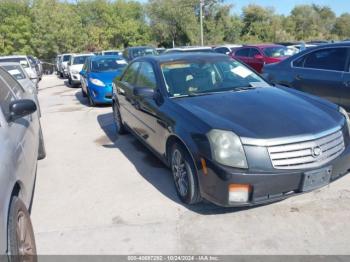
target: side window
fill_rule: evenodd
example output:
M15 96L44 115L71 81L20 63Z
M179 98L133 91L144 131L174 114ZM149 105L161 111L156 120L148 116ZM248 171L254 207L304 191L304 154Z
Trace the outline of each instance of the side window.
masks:
M7 72L4 69L0 68L0 75L8 84L14 93L18 98L22 98L25 91L19 83Z
M236 51L235 55L237 56L248 57L249 55L249 48L244 48L242 49L241 49L237 51Z
M141 65L137 79L136 85L140 87L146 87L154 89L156 88L156 79L155 74L153 68L151 64L147 62L142 62Z
M253 48L251 48L250 51L249 57L255 57L257 55L261 54L257 49Z
M125 73L122 78L122 81L130 84L134 84L135 83L135 79L140 65L140 62L134 62L136 63L132 63L127 69Z
M345 48L327 48L329 49L324 49L315 51L309 54L304 58L303 67L306 68L321 69L325 70L344 71L346 63L347 55L347 49ZM296 64L298 64L297 59Z
M7 119L10 117L9 107L10 103L16 99L11 91L8 87L2 77L0 77L0 106L4 115Z

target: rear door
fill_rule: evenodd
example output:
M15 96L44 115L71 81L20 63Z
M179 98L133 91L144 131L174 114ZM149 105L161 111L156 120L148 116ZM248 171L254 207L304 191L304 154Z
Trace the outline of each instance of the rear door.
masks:
M304 56L294 60L292 64L293 66L292 86L299 90L313 94L327 99L335 103L340 104L342 91L344 87L343 82L343 76L347 59L347 48L337 47L325 48L316 50L309 53Z
M265 63L263 58L259 59L260 58L256 58L257 55L261 55L263 57L263 54L256 48L251 48L250 51L249 55L250 59L249 64L250 62L250 66L258 72L261 72L263 67Z
M250 52L250 48L240 48L242 49L238 49L235 53L235 56L234 57L238 60L250 66L251 66L250 63L250 58L249 56Z

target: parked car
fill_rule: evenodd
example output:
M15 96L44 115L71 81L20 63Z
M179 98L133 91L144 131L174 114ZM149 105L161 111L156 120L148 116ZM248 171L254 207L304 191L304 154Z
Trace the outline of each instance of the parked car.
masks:
M57 55L57 57L55 59L55 65L56 69L55 67L57 74L59 74L60 68L59 70L60 65L59 67L61 56L62 55Z
M98 55L113 55L122 56L123 54L123 52L119 50L103 50L105 51L101 51Z
M287 88L272 87L259 76L239 62L221 54L192 54L187 53L138 58L131 62L119 79L114 81L115 87L113 94L113 113L118 133L130 131L171 168L177 192L181 200L188 205L199 202L202 197L221 206L248 206L276 201L324 186L346 174L350 168L349 119L345 111L336 105L319 98Z
M164 52L167 54L172 53L182 53L186 52L186 53L190 52L201 53L214 53L212 47L194 46L187 46L183 47L180 47L168 49Z
M1 56L0 59L0 63L3 62L13 62L21 64L21 65L25 70L29 76L31 80L32 80L36 87L38 87L38 83L39 81L38 76L36 72L35 65L32 63L30 61L28 57L29 56L21 55L15 55L11 56Z
M45 150L43 138L38 115L35 114L36 108L35 102L29 99L26 92L21 86L10 74L0 67L0 142L1 146L0 155L0 177L1 181L0 200L0 213L2 217L0 225L1 236L0 241L0 250L1 254L6 254L13 258L19 258L18 256L36 255L35 239L29 213L33 194L36 174L37 160L45 157ZM31 256L31 260L36 261L35 257Z
M126 60L128 62L132 60L137 57L149 55L156 55L157 53L156 49L152 47L148 46L139 46L137 47L130 47L126 48L123 52L123 56Z
M264 67L263 72L264 76L272 83L282 85L325 98L350 110L350 73L349 69L350 43L343 42L341 43L322 45L306 50L277 64L268 65Z
M237 48L242 47L242 45L234 44L226 44L228 45L217 46L213 49L215 52L228 55Z
M41 118L41 114L39 100L37 95L38 93L37 89L35 85L30 79L30 78L22 66L18 63L8 62L4 62L6 63L0 63L0 67L1 67L7 71L14 79L18 81L22 87L31 99L36 102L37 107L37 111L39 115ZM13 79L9 78L8 77L8 82L9 82L11 86L16 85L15 81Z
M60 77L63 78L68 78L69 73L68 72L68 61L69 63L71 56L74 54L62 54L61 57L59 67L60 71L59 74L60 72Z
M43 73L43 70L40 60L39 61L36 57L32 56L29 55L28 58L31 64L35 69L36 73L38 77L38 81L41 81Z
M123 71L127 64L123 57L117 56L92 56L87 59L80 74L81 76L81 82L82 92L83 96L88 98L89 105L92 106L99 104L111 104L112 100L112 83L113 79L120 75Z
M162 47L158 48L156 48L156 50L158 54L162 54L166 52L166 49Z
M257 72L261 73L262 69L265 64L275 63L283 60L288 57L287 52L288 54L286 46L271 44L262 44L260 45L247 45L240 48L236 49L231 53L231 57L242 62L256 70Z
M68 69L68 79L69 85L74 86L80 85L81 84L80 77L80 72L82 69L88 57L95 55L93 53L89 53L87 54L75 54L71 55L71 57L67 65Z

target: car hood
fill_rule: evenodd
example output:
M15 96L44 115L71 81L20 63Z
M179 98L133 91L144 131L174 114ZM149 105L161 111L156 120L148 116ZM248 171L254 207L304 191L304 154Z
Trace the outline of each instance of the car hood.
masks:
M70 68L71 72L73 70L80 72L82 69L83 68L83 64L74 64L76 65L71 65Z
M242 137L265 139L277 138L291 136L315 134L343 125L345 119L336 109L305 95L295 94L287 90L271 87L267 87L235 92L230 92L211 94L202 96L179 98L173 101L186 110L188 114L191 114L203 121L211 128L230 130Z
M122 67L121 69L115 70L116 71L98 72L91 72L90 76L91 78L95 78L100 80L104 82L105 83L112 83L115 78L120 75L123 71Z

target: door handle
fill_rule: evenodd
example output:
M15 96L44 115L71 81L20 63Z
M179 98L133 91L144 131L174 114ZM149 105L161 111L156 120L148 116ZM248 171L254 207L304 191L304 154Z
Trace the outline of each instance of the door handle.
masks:
M296 80L302 80L303 78L302 79L301 75L297 74L295 77Z
M349 87L350 85L350 81L344 81L343 84L347 87Z

